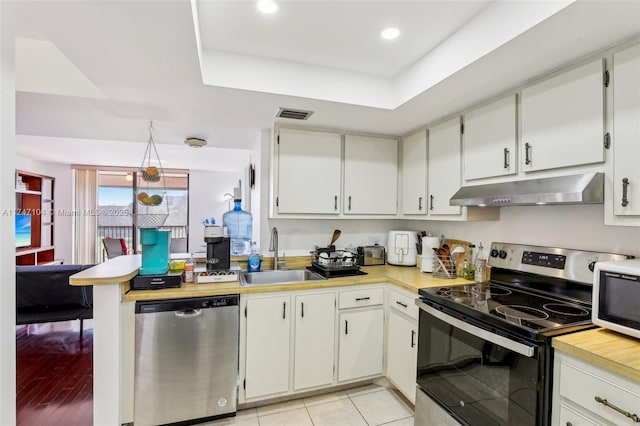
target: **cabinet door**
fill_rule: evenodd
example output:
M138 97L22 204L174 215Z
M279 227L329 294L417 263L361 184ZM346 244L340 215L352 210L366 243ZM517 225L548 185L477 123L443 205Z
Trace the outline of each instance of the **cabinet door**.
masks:
M375 308L353 312L344 312L340 314L339 334L339 344L338 380L342 381L355 379L374 375L382 373L383 361L383 320L384 316L382 308Z
M341 134L287 129L279 129L279 141L277 145L278 167L277 212L285 214L305 213L326 214L340 214L341 155Z
M246 377L245 398L251 398L287 392L289 387L290 319L290 296L274 296L274 297L247 299L246 338Z
M397 214L397 140L381 138L345 135L345 151L344 214Z
M335 312L335 292L317 294L299 295L295 296L294 381L294 390L297 390L324 385L329 385L333 383L334 371Z
M640 72L640 44L614 54L613 79L613 112L614 116L613 131L614 169L613 175L614 211L615 215L640 215Z
M427 148L427 144L426 131L421 131L402 140L402 214L416 214L425 215L427 211L426 204Z
M427 180L429 196L428 205L430 215L461 214L461 206L449 206L449 200L460 187L461 173L461 163L460 118L456 117L429 130L428 153L428 176Z
M417 360L417 321L411 321L406 317L391 310L389 315L387 345L387 376L412 403L415 403L416 378Z
M521 167L525 172L604 162L604 105L603 60L597 60L522 90L521 115L522 130L521 151Z
M499 176L512 175L516 173L516 164L515 159L517 143L517 136L516 95L511 95L469 112L464 117L463 148L463 171L465 180L479 179Z

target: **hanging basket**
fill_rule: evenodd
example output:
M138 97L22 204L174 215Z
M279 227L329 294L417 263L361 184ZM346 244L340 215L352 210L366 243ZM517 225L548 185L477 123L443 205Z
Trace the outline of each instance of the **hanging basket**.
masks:
M149 130L149 138L145 153L138 173L136 194L137 204L137 212L135 215L135 225L142 228L159 227L163 226L169 215L165 175L152 135L153 127L150 123Z

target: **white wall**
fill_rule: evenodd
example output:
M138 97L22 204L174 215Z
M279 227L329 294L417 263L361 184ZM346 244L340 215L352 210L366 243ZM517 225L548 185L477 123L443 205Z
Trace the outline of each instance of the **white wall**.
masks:
M17 155L15 157L15 169L27 172L49 176L55 178L54 189L54 211L58 212L59 210L63 209L68 211L72 210L72 195L73 191L72 180L72 170L69 164L65 164L53 163L40 161ZM56 213L54 216L54 234L55 258L63 260L67 264L72 263L73 244L72 240L73 216L60 215Z
M233 188L238 186L238 179L243 179L243 171L234 172L226 172L204 171L195 170L190 172L189 183L189 222L190 226L189 231L189 250L192 252L199 252L206 251L206 247L204 241L204 227L202 224L202 219L214 217L217 225L222 226L222 215L231 208L233 208L233 201L226 201L230 197L223 195L226 193L233 194Z
M640 227L604 226L604 204L594 205L543 206L501 207L499 221L485 222L457 223L438 221L403 221L403 226L411 230L423 230L430 231L435 235L445 234L446 237L474 242L477 246L480 241L487 249L492 241L548 246L617 253L634 255L640 258Z
M16 363L15 350L16 346L15 335L15 244L14 215L0 215L0 284L0 345L2 349L0 353L0 425L11 425L16 423ZM0 1L0 205L7 210L15 208L15 180L14 167L15 145L15 65L15 3Z

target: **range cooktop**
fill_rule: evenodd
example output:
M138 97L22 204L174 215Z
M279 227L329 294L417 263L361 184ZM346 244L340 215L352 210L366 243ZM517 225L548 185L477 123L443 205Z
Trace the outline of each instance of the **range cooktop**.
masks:
M438 288L424 288L419 291L424 301L437 308L489 323L499 328L537 340L559 333L566 328L591 326L591 295L594 264L599 261L620 260L628 256L607 253L502 243L492 243L488 265L492 266L490 282L445 286Z

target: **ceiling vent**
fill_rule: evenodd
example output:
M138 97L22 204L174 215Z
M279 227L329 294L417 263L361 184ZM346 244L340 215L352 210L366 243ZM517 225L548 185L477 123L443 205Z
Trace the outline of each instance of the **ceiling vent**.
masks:
M285 118L299 120L307 120L313 113L313 111L309 111L293 109L280 107L277 112L275 116L279 118Z

